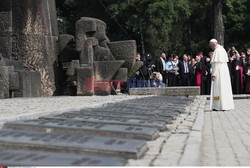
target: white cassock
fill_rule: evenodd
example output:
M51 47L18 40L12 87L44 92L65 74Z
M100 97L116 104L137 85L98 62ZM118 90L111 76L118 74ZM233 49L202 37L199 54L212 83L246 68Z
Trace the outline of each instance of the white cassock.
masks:
M227 52L225 50L222 46L218 45L214 52L213 57L211 61L212 69L212 76L216 76L214 81L212 81L211 91L210 104L210 109L213 110L213 109L220 110L230 110L234 109L234 104L232 90L230 75L229 70L227 63L229 61L228 58Z

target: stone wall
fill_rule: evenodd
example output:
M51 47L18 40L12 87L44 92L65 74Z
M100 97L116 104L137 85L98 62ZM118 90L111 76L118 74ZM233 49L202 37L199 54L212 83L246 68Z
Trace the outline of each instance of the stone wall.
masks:
M58 53L57 49L58 29L57 23L55 1L53 0L13 0L12 3L12 53L11 58L22 61L26 70L40 72L41 76L42 90L42 96L52 96L56 89L55 83L56 79L55 73L57 68L57 57Z
M11 39L12 33L12 5L11 0L1 0L0 3L0 52L5 58L9 58L11 57L12 49L12 37Z

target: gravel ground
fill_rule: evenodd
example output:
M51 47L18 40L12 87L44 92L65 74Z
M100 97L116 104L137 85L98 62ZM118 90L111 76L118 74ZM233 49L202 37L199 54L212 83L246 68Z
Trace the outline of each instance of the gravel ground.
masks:
M34 119L43 116L53 114L59 114L64 112L73 111L80 111L81 109L97 107L102 106L108 103L112 103L119 102L126 100L136 99L150 96L141 96L119 95L115 96L110 96L102 97L104 96L78 97L57 97L35 98L24 98L8 99L0 100L0 128L3 123L10 121L14 121L20 119Z

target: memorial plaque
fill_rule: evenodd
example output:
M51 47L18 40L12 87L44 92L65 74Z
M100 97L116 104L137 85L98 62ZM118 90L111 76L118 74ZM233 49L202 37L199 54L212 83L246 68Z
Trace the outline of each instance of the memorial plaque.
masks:
M116 157L94 156L95 155L83 154L79 155L67 153L63 154L48 152L25 151L10 150L0 150L0 164L6 166L123 166L126 164L126 160L122 158Z
M171 124L173 119L177 118L175 113L168 113L168 116L161 116L157 114L150 113L144 114L139 114L131 112L123 112L111 111L93 110L94 111L88 110L83 110L79 112L72 112L72 113L88 115L105 116L116 117L129 118L140 119L154 121L160 121L168 123L166 124Z
M75 113L64 113L58 115L45 117L41 117L41 119L55 119L72 120L76 121L100 123L104 124L121 125L138 126L147 127L151 127L159 129L162 131L166 130L167 129L166 122L150 120L137 119L131 118L124 118L119 116L115 117L114 116L110 116L102 115L104 116L96 115L77 114Z
M145 109L141 109L132 107L128 108L129 107L123 107L119 106L121 107L106 107L101 109L104 111L113 111L128 112L138 113L143 112L158 113L166 112L170 112L181 113L181 108L168 107L160 108L156 109L158 108ZM184 111L183 109L182 111Z
M120 108L115 108L117 109L91 109L79 111L82 113L85 113L85 111L98 112L102 112L104 116L105 115L107 114L105 113L117 113L122 115L123 114L139 115L142 116L148 116L149 119L152 119L152 117L156 117L161 116L168 118L174 119L180 114L177 112L168 112L167 109L164 111L156 111L158 110L152 111L138 111L128 110ZM171 110L170 108L169 110Z
M172 107L177 109L182 108L187 106L186 102L181 102L183 103L177 102L160 102L156 103L155 104L155 100L152 100L148 102L136 102L136 101L132 103L126 102L120 103L108 104L107 107L122 107L133 108L152 109L162 107L160 108ZM152 103L153 101L154 103ZM177 105L178 103L178 107Z
M113 138L93 136L85 136L62 134L54 134L37 132L27 131L4 130L0 130L0 149L19 149L28 150L45 151L65 153L85 154L88 153L88 155L101 155L110 156L123 157L129 159L136 159L141 158L148 149L145 141L141 140L133 140L127 139Z
M172 103L163 102L157 103L154 102L153 104L151 100L151 102L140 102L140 104L135 101L135 102L132 103L131 101L131 103L129 102L120 103L110 104L109 107L121 107L136 108L145 108L145 109L149 108L153 108L164 107L164 108L172 106L170 107L177 107L176 104ZM180 104L179 103L178 108L181 107L185 106L185 104Z
M133 139L152 140L156 139L159 135L159 132L157 128L141 127L136 126L116 125L96 123L85 122L68 120L48 119L40 119L36 120L16 121L13 122L7 123L3 127L12 129L21 130L41 131L45 132L49 130L50 132L57 133L63 133L81 135L94 135L111 137L126 138Z

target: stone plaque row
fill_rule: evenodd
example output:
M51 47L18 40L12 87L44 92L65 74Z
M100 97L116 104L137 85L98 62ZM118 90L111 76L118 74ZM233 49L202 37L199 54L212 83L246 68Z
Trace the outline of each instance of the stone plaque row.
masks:
M57 133L64 133L80 135L92 135L123 138L137 139L148 140L152 140L156 139L159 135L159 132L157 128L143 127L132 126L122 125L117 125L97 123L85 122L69 120L51 119L39 119L35 120L17 121L6 123L4 126L4 128L20 130L24 130L39 131Z
M64 154L48 152L31 151L25 150L27 151L9 150L2 150L4 149L0 150L0 162L2 166L123 166L126 164L126 160L122 158L116 157L94 156L95 155L83 154L79 155L66 153Z
M59 119L70 120L86 122L90 122L106 124L121 125L137 126L144 127L151 127L161 129L159 130L163 131L167 129L166 123L167 125L167 122L151 120L146 120L138 118L133 118L127 117L127 118L119 116L107 116L102 114L102 115L85 114L69 113L63 113L63 114L52 116L42 117L40 118L49 119Z
M79 112L75 112L77 113L88 114L93 113L91 114L98 113L99 113L106 116L108 114L117 114L117 116L135 115L143 116L147 116L148 119L153 120L154 120L154 117L159 118L158 116L167 118L168 119L174 119L180 114L177 112L167 112L167 110L165 111L153 111L149 112L141 110L142 111L135 111L123 109L115 109L111 110L105 109L95 109L91 110L82 110Z
M47 151L65 153L69 153L95 155L101 155L112 156L136 159L142 157L148 149L145 141L141 140L133 140L127 139L113 138L93 136L83 136L64 134L55 134L38 132L26 131L21 131L9 130L3 129L5 130L0 130L0 149L17 149L26 150Z

